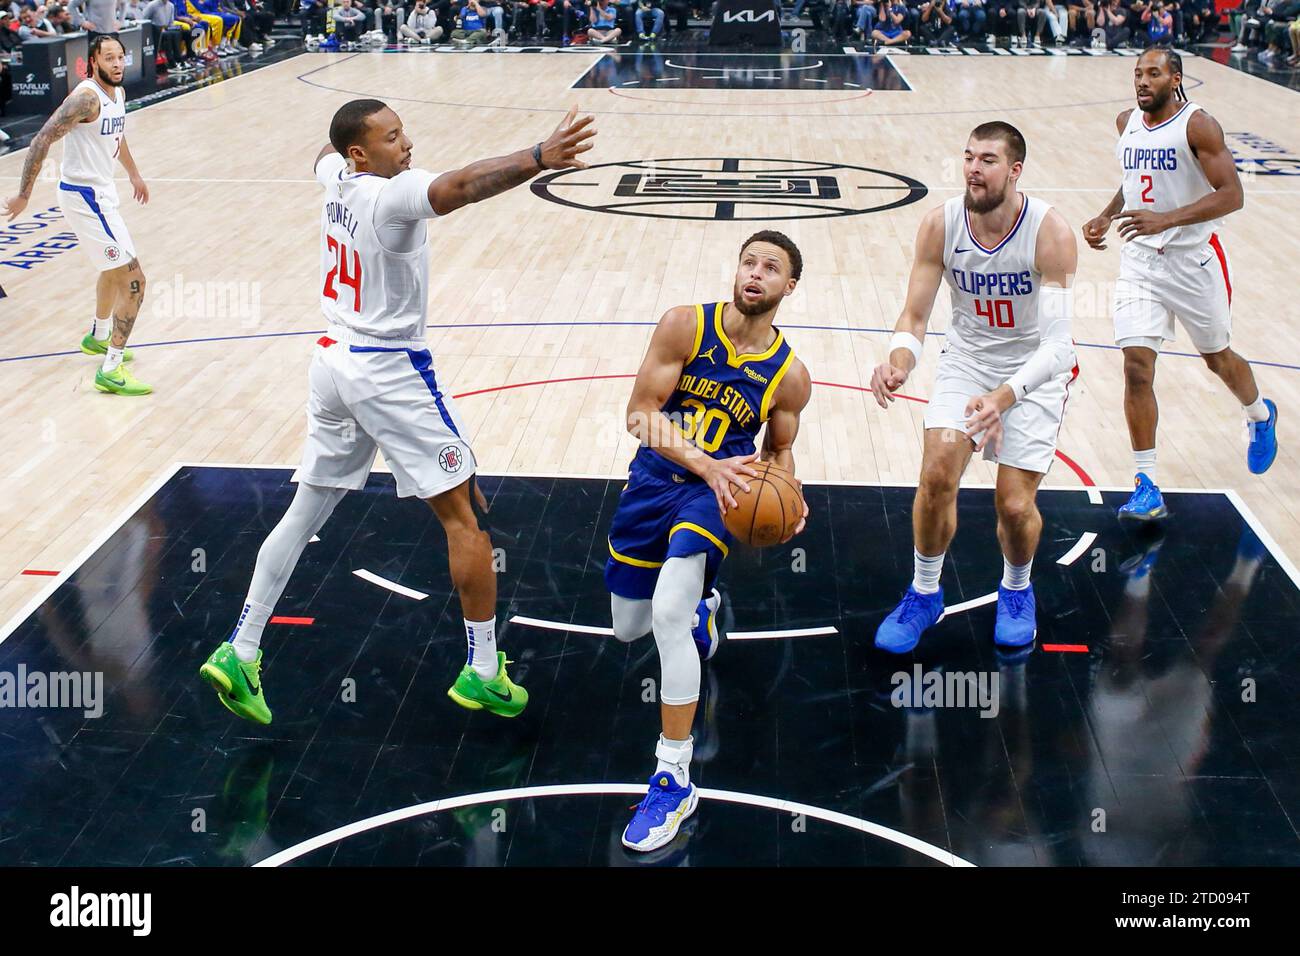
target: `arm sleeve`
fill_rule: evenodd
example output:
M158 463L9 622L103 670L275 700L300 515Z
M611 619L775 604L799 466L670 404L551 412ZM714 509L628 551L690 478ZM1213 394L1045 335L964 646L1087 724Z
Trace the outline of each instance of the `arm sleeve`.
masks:
M388 181L380 194L374 213L374 223L377 227L392 222L406 222L436 218L436 214L429 201L428 188L438 175L421 169L411 169L402 172Z
M1072 290L1049 286L1039 291L1041 334L1039 346L1022 367L1016 371L1006 383L1012 388L1017 402L1035 389L1062 373L1072 369L1075 362L1075 352L1070 332Z
M332 181L336 180L338 176L346 167L346 161L339 153L335 152L326 155L319 160L315 168L316 181L322 186L328 186Z

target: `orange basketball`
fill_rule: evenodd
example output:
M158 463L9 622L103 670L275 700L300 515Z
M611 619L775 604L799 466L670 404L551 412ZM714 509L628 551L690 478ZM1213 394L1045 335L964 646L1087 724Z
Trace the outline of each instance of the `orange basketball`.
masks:
M724 523L733 536L752 547L769 547L783 542L791 536L803 517L804 503L797 484L790 473L767 462L755 462L749 466L759 473L757 477L748 479L750 489L748 493L734 484L731 489L738 507L728 510L724 516Z

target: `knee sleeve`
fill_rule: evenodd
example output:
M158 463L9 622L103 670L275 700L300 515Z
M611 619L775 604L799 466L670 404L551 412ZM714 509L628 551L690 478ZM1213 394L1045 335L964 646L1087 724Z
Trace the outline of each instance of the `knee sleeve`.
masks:
M652 630L651 600L625 598L618 595L611 595L611 612L614 634L617 639L625 643L641 638Z
M700 659L691 635L692 619L700 600L703 589L706 560L704 553L670 558L661 569L652 601L652 626L661 662L661 702L671 705L689 704L698 700L701 674Z

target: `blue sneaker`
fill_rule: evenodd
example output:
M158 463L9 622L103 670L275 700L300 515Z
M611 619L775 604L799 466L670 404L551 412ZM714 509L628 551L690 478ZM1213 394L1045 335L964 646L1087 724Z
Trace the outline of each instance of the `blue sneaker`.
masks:
M910 585L901 602L880 625L875 635L875 647L897 654L910 652L919 642L921 636L926 629L942 620L945 615L942 588L932 594L921 594Z
M1139 472L1135 477L1135 489L1130 499L1117 510L1120 517L1146 521L1167 517L1168 512L1159 489L1145 473Z
M698 794L693 782L681 787L671 772L657 772L649 779L649 789L623 833L622 842L625 847L641 852L647 852L660 848L673 840L683 822L693 814L698 804Z
M1264 399L1264 405L1269 409L1269 417L1265 422L1249 422L1250 442L1247 452L1247 461L1250 472L1254 474L1262 474L1269 469L1276 457L1278 448L1275 428L1278 416L1276 404L1271 399Z
M998 590L997 610L994 639L996 645L1000 647L1021 647L1032 644L1036 635L1036 601L1032 585L1022 590L1008 589L1000 584Z
M717 621L722 599L717 589L713 589L709 597L700 601L697 609L691 633L702 661L708 661L716 652L720 643Z

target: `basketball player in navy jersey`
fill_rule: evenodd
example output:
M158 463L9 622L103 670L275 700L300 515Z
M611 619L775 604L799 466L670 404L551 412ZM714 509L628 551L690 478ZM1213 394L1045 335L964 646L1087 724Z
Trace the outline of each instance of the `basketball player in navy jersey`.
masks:
M913 509L914 579L900 603L879 627L874 643L893 653L911 652L926 629L944 617L941 569L957 523L956 499L960 478L975 450L998 465L995 500L998 538L1004 558L994 638L999 648L1029 649L1036 634L1036 604L1029 578L1043 523L1035 503L1037 488L1052 462L1070 383L1078 372L1070 330L1072 295L1069 286L1077 267L1077 247L1071 228L1056 210L1016 189L1027 150L1022 134L1007 123L990 121L972 131L964 153L965 193L926 214L919 229L906 300L887 359L872 374L871 390L884 409L921 360L923 338L941 280L949 285L953 313L925 417L923 460Z
M1262 396L1249 364L1230 348L1232 279L1227 254L1217 234L1223 217L1244 205L1244 194L1233 159L1217 121L1182 93L1182 67L1180 54L1166 48L1152 48L1139 57L1133 74L1138 108L1126 110L1116 118L1120 137L1116 152L1123 168L1122 186L1103 212L1083 226L1084 238L1093 249L1103 249L1111 221L1120 221L1119 233L1125 240L1114 304L1115 336L1124 356L1125 410L1135 462L1135 491L1119 511L1121 517L1149 520L1165 517L1168 512L1156 481L1156 437L1158 408L1153 386L1156 359L1163 342L1174 338L1174 319L1180 321L1203 360L1240 402L1249 423L1248 468L1255 475L1267 471L1277 455L1276 404Z
M792 448L811 389L811 377L773 322L782 300L794 291L803 268L796 244L780 232L760 231L742 245L731 302L674 307L661 317L639 370L627 410L627 429L641 441L611 526L606 571L615 636L626 643L653 632L660 656L662 733L656 745L657 768L622 840L629 849L648 852L668 844L697 806L697 793L688 773L694 744L691 730L700 689L701 659L709 660L719 643L716 620L721 598L713 583L733 540L723 524L723 512L737 506L732 485L748 489L756 459L755 438L766 422L762 458L794 474Z

